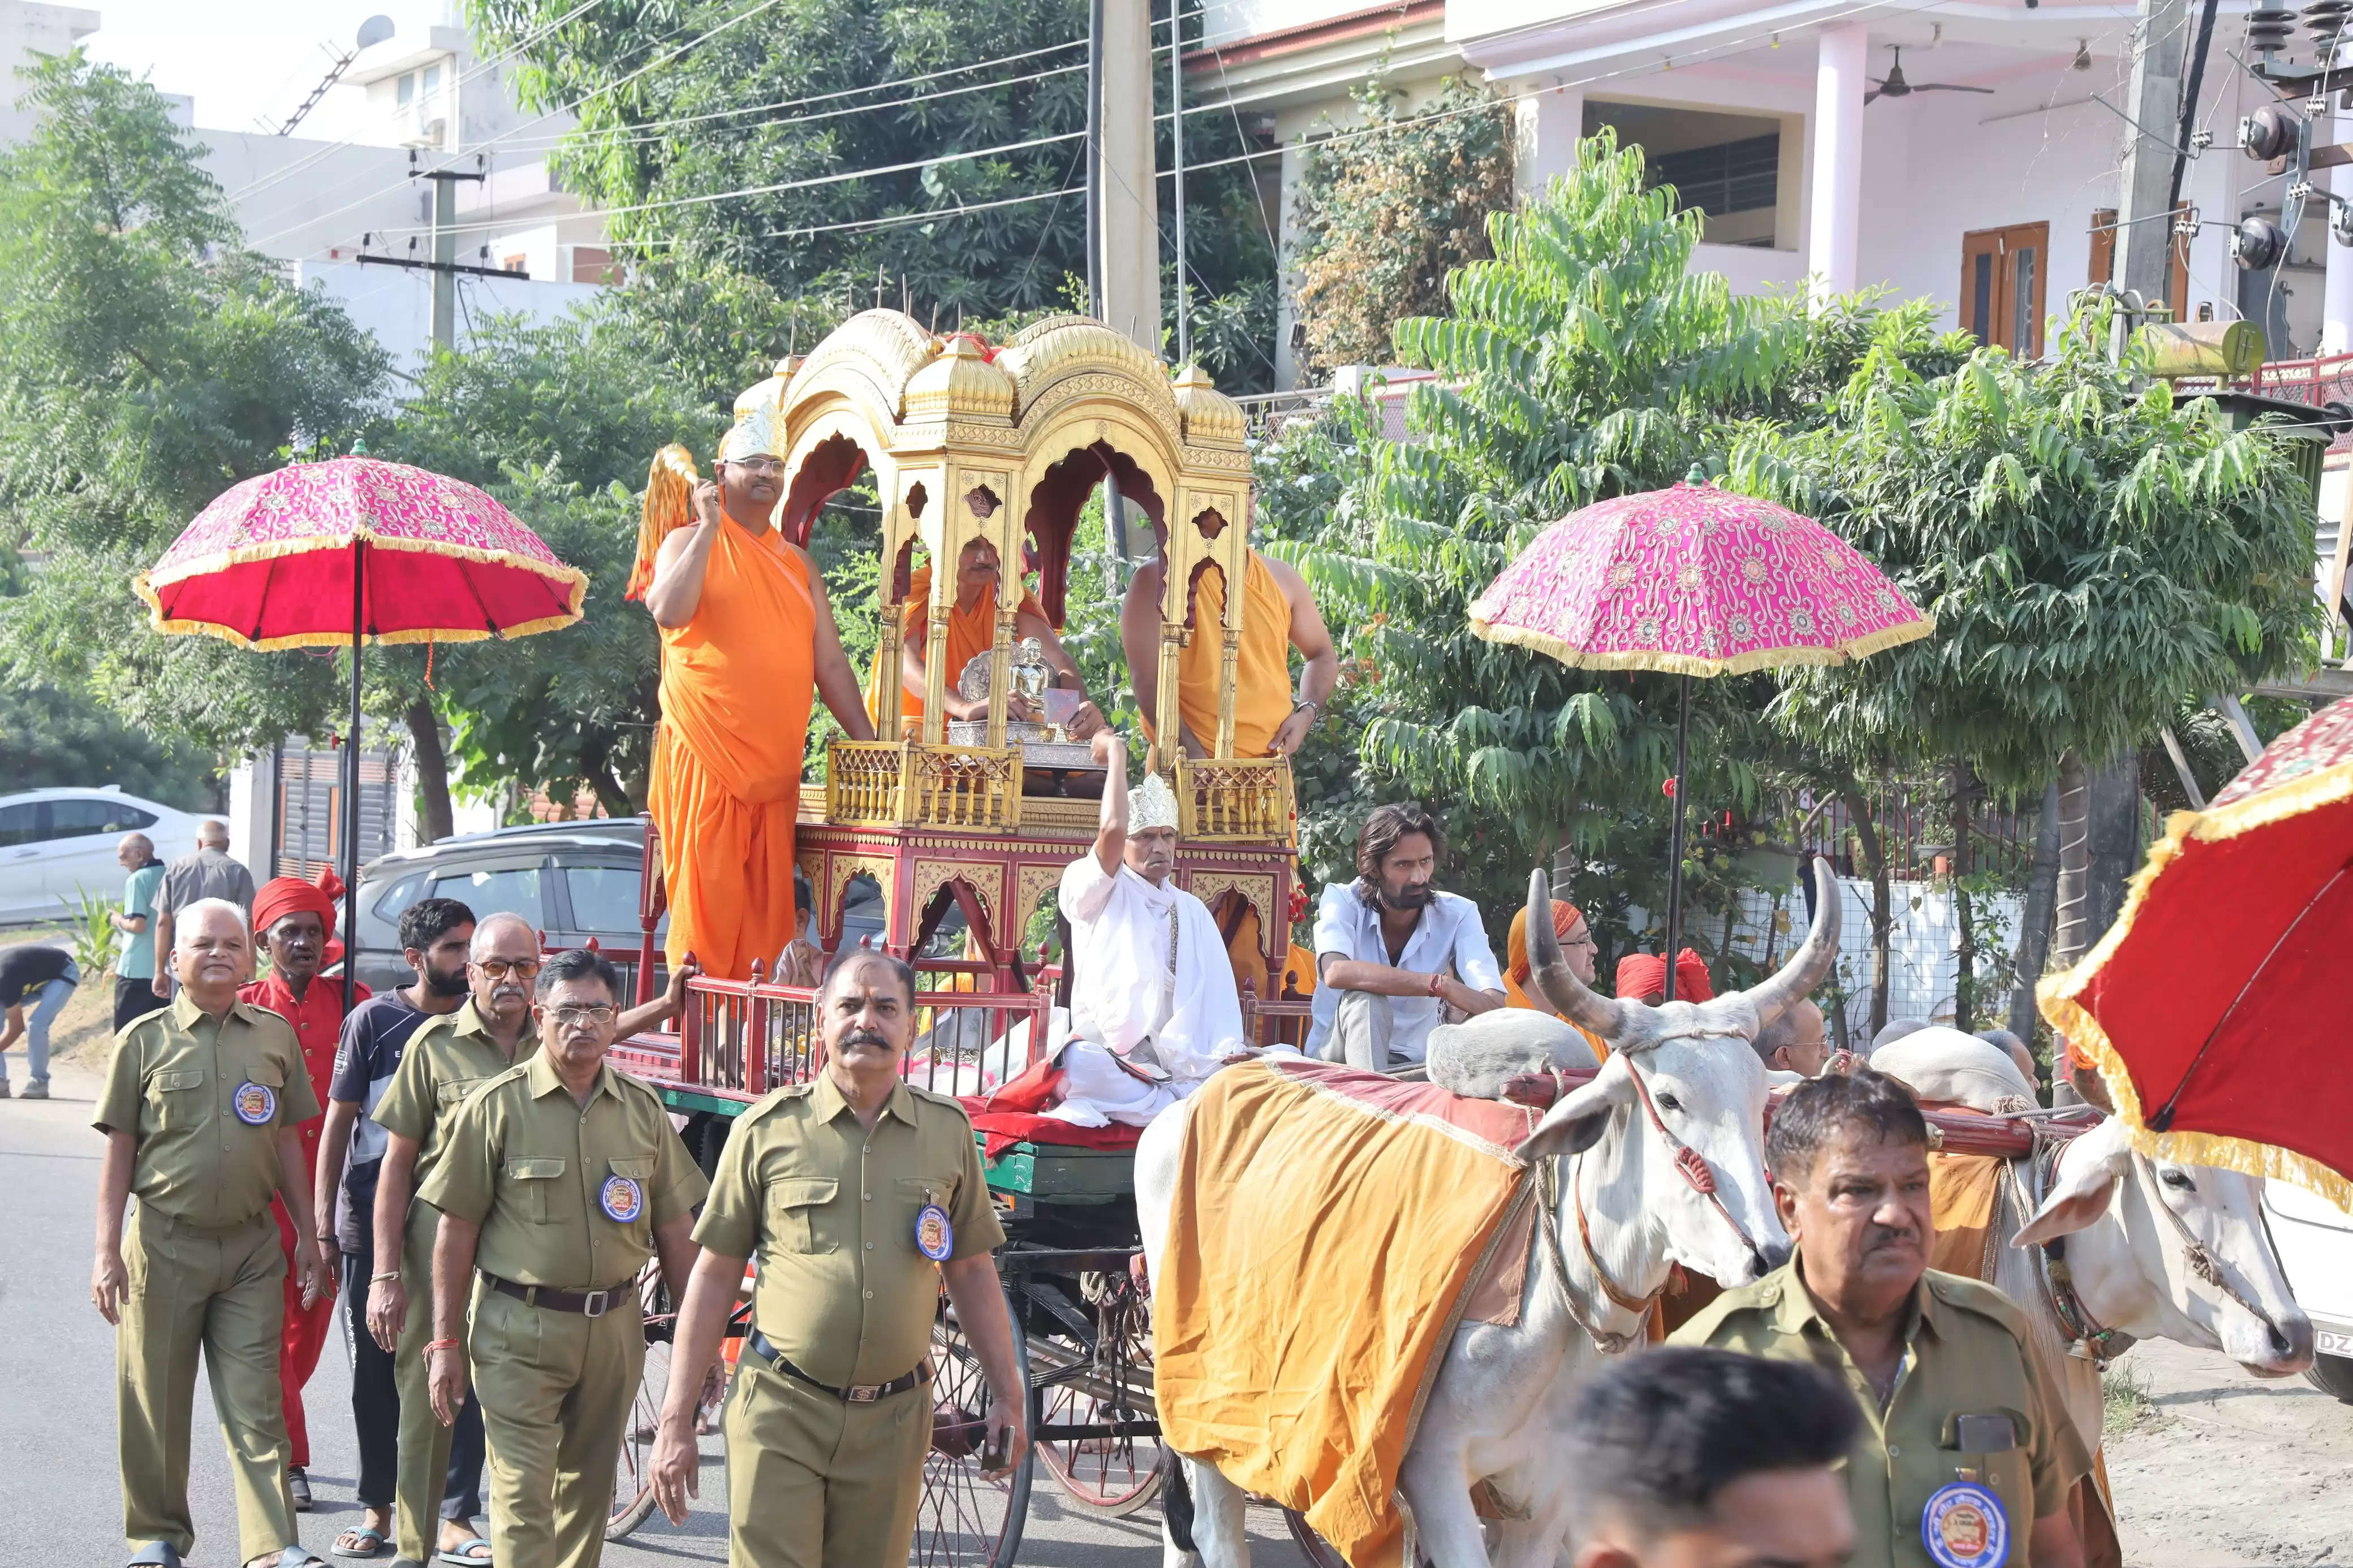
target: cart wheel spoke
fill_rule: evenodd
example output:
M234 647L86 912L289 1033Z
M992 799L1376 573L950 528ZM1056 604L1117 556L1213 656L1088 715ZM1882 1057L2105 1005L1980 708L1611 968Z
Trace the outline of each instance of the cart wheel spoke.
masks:
M1035 1449L1008 1476L989 1477L980 1471L988 1396L981 1364L943 1295L933 1333L933 1440L923 1466L923 1483L909 1563L946 1568L1010 1568L1021 1537L1035 1462ZM1026 1385L1029 1373L1026 1344L1018 1331L1013 1339L1018 1374Z

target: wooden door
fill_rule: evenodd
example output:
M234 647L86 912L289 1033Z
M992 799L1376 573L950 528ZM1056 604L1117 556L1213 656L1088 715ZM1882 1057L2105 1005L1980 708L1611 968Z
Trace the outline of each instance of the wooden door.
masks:
M1965 234L1959 307L1960 324L1983 342L2002 347L2023 358L2039 358L2043 348L2043 322L2048 279L2049 225L2045 221Z

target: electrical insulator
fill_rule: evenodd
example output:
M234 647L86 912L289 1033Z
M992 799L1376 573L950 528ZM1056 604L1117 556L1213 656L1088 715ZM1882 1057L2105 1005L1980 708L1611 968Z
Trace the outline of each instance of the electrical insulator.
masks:
M2340 246L2353 247L2353 205L2333 205L2330 218L2330 231L2333 238Z
M2263 162L2292 154L2299 140L2297 116L2283 102L2263 103L2242 120L2239 129L2239 146L2251 157Z
M2253 271L2266 270L2277 265L2287 250L2287 237L2278 225L2260 216L2252 216L2242 220L2232 236L2230 246L2232 258L2242 269Z

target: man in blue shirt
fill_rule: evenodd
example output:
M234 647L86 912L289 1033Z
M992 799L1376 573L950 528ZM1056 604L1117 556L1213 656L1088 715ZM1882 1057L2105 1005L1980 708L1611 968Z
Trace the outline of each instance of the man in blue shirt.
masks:
M1357 837L1357 879L1324 888L1313 936L1319 976L1306 1054L1376 1071L1424 1059L1430 1032L1449 1012L1462 1017L1503 1007L1506 1001L1502 974L1474 901L1433 887L1445 850L1445 833L1432 815L1415 802L1382 806L1371 814Z
M110 914L110 922L117 931L113 1023L118 1031L134 1019L166 1004L154 992L156 907L166 868L154 853L152 840L142 833L126 833L118 844L118 860L127 874L120 910Z

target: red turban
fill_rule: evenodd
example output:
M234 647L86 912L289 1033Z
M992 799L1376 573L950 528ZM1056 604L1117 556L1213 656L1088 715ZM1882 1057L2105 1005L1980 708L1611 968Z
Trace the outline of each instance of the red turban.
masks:
M1617 967L1615 993L1620 999L1637 1001L1665 990L1665 961L1658 955L1636 953L1622 958ZM1679 953L1676 965L1676 1000L1696 1002L1712 999L1715 994L1705 965L1694 951L1687 947Z
M333 900L322 887L296 878L280 876L266 881L257 892L252 908L253 929L258 938L265 934L275 922L288 914L307 911L319 915L326 936L332 938L336 928L336 912ZM334 874L330 870L322 875L331 879Z

